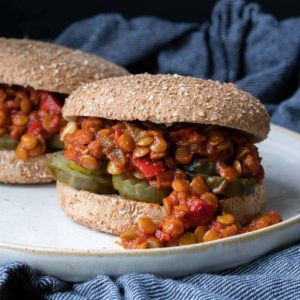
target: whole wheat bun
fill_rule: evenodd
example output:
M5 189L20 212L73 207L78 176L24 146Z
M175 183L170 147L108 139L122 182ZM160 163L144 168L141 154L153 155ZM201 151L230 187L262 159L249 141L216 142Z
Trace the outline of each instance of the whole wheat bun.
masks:
M12 39L0 38L0 83L14 85L29 86L39 90L69 94L81 84L113 76L119 76L128 74L128 72L123 68L103 59L103 58L80 51L48 43L31 40L21 39ZM19 161L15 156L14 151L4 151L0 150L0 182L26 184L42 183L54 181L48 170L48 161L52 155L48 154L26 161Z
M124 231L129 229L136 224L141 217L146 216L151 217L155 222L159 223L166 214L163 207L156 204L135 201L123 198L118 195L100 195L84 191L76 190L60 182L57 182L57 188L61 207L64 212L75 221L94 230L118 235ZM232 213L242 224L246 223L261 212L263 206L266 200L264 186L257 184L254 193L247 196L229 198L222 201L221 205L225 212Z
M63 109L63 114L66 119L71 120L78 116L88 116L101 117L106 119L131 121L136 120L167 124L177 122L183 122L216 125L237 129L250 137L251 142L257 142L266 138L270 128L270 122L268 113L260 101L248 93L240 90L233 84L200 79L175 75L157 75L141 74L105 79L82 86L69 96Z
M226 84L218 82L174 75L158 75L140 74L106 79L81 86L67 98L63 111L63 116L68 120L72 120L79 116L99 117L113 120L132 121L136 120L167 124L181 122L216 125L236 129L248 136L252 142L257 142L266 138L270 128L269 116L266 110L258 100L249 94L236 88L233 84ZM83 191L76 190L57 181L57 187L61 206L64 212L74 220L92 229L113 234L119 234L125 230L129 229L143 216L151 216L157 223L166 215L163 206L130 200L116 195L99 195ZM256 185L254 193L243 197L234 197L219 201L224 212L231 213L243 224L248 222L260 212L266 200L263 185Z
M129 74L125 69L110 62L98 56L93 55L77 50L73 50L65 47L38 41L22 39L14 39L0 38L0 83L14 85L29 86L39 90L69 94L81 85L81 84L109 77L124 75Z
M29 184L46 183L54 181L48 169L48 164L51 159L53 155L57 154L58 152L53 153L49 153L33 158L24 161L16 159L15 151L4 150L0 150L0 182L12 184Z

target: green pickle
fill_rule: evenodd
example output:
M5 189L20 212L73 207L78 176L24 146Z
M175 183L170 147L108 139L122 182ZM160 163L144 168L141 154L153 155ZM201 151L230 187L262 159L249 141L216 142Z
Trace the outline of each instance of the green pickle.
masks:
M118 190L119 194L127 198L138 201L151 203L162 204L162 199L170 194L171 190L167 189L157 189L150 186L148 182L144 180L140 180L132 177L127 177L123 175L116 175L112 178L114 189Z
M76 171L69 166L69 160L65 158L62 154L58 154L53 157L49 165L49 169L52 175L59 181L77 190L83 190L94 193L99 194L114 194L115 192L112 183L111 175L107 174L95 175L91 174L91 175L86 174Z
M83 167L77 163L73 161L69 160L67 163L70 168L81 173L88 175L99 175L104 172L102 165L101 168L96 170L90 170Z
M214 193L222 195L226 197L243 196L247 195L253 192L255 188L256 180L253 178L239 178L232 182L227 182L219 176L217 176L216 170L216 166L215 162L208 159L196 159L188 165L184 166L184 171L188 173L191 178L197 177L198 176L202 176L205 180L211 191L215 192Z
M53 136L48 139L47 140L47 145L49 148L56 149L62 149L60 150L64 149L64 144L60 139L60 135L58 134L54 134Z
M184 171L188 173L191 177L195 177L200 175L198 174L203 174L211 176L214 175L216 175L216 166L215 162L208 159L194 159L193 162L188 165L184 166Z
M4 136L0 137L0 149L5 150L15 150L19 142L19 141L16 140L12 138L9 134L5 134Z
M220 194L226 197L245 196L253 192L254 192L256 181L254 178L239 178L232 182L227 182L219 176L210 176L202 175L202 176L205 180L211 191L215 192L216 194Z

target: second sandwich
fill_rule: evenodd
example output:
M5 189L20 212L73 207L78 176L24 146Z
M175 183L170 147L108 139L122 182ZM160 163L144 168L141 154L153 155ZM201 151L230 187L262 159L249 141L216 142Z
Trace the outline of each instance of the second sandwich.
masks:
M86 53L47 43L29 40L21 40L0 38L0 171L0 182L26 184L40 183L54 181L47 166L52 153L64 147L59 138L59 131L66 123L62 117L61 111L65 97L82 84L99 79L127 74L126 70L99 57Z

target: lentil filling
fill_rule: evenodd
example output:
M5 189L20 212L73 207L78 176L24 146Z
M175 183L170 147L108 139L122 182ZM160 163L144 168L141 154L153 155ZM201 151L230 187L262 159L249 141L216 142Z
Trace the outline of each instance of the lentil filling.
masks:
M19 86L11 86L0 83L0 150L16 150L16 157L21 160L25 160L32 157L40 156L48 150L63 149L63 145L59 139L59 132L65 126L66 122L62 117L61 111L64 100L66 96L59 94L36 90L30 87L26 88Z
M183 123L168 126L144 122L113 121L94 117L80 117L75 121L69 122L61 132L61 138L65 145L64 158L66 167L58 169L57 164L50 164L51 173L62 182L75 184L77 180L70 180L70 172L76 171L87 176L112 176L112 187L116 193L133 200L163 204L168 215L160 224L156 224L149 218L141 218L135 228L121 234L121 245L130 249L183 245L214 240L265 227L281 221L281 216L273 211L254 220L243 228L232 215L223 213L219 205L219 200L234 196L244 196L253 193L256 185L263 183L264 173L257 147L252 144L247 137L237 131L221 127ZM88 183L83 188L81 179L81 188L90 191L90 186L95 186ZM101 187L96 190L101 193Z

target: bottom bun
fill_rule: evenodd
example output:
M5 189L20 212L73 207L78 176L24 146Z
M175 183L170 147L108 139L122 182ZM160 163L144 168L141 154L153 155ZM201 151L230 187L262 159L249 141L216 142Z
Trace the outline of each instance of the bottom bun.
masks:
M4 150L0 150L0 182L12 184L29 184L48 183L54 181L48 169L48 164L53 155L57 153L48 153L37 157L31 158L27 160L19 160L16 158L15 151Z
M60 182L57 182L57 188L61 207L66 214L74 220L92 229L99 231L118 235L124 231L129 229L136 224L141 217L145 216L149 216L158 224L166 214L163 206L149 203L135 201L123 198L118 195L100 195L84 191L78 191ZM265 202L265 193L263 185L256 185L254 193L243 197L234 197L221 201L221 205L224 210L231 213L242 223L248 222L252 218L259 214Z
M265 188L264 184L257 184L253 193L243 197L233 197L222 200L220 202L221 207L224 212L233 214L238 221L243 225L250 222L251 220L261 212L263 207L266 202Z
M159 222L166 214L162 206L155 204L135 201L123 198L118 195L100 195L81 190L79 191L72 188L60 182L57 182L57 188L61 207L66 214L76 221L88 227L98 231L119 235L120 233L133 227L142 216L150 216L155 222Z

